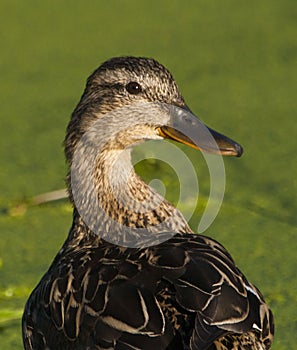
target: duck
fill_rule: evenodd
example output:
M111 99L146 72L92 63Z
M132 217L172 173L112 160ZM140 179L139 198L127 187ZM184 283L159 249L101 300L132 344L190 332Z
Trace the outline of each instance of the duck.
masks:
M124 56L112 58L103 63L89 76L82 96L72 114L67 129L64 143L66 159L69 169L66 181L70 200L73 207L73 221L68 236L49 268L31 294L25 306L22 321L23 344L26 350L65 350L69 349L86 350L153 350L267 350L271 348L274 332L273 316L261 293L241 272L226 249L216 240L193 231L180 211L141 179L135 172L131 159L131 152L134 146L146 141L166 139L185 144L200 151L226 156L240 157L244 150L238 143L206 126L193 114L185 102L171 73L161 64L152 58Z

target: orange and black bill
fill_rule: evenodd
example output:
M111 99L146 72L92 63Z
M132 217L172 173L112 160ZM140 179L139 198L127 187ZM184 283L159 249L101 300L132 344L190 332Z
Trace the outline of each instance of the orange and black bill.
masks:
M170 112L171 119L168 125L159 127L158 131L160 135L165 138L180 142L189 146L207 153L235 156L240 157L243 152L243 148L238 143L227 137L206 126L195 116L189 110L173 106Z

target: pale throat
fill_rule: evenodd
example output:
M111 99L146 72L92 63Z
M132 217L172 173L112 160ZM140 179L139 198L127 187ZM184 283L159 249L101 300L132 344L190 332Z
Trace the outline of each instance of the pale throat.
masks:
M178 232L192 232L183 216L173 205L140 178L136 173L132 164L131 155L131 148L127 148L123 150L119 149L108 149L103 151L98 155L94 177L94 182L97 188L97 192L100 204L104 210L116 220L121 223L123 220L128 226L135 227L145 227L150 230L155 231L161 220L162 230L174 230Z
M136 173L132 164L131 155L131 147L123 150L119 149L111 149L101 152L97 159L94 175L95 179L94 182L98 184L98 194L100 201L105 202L109 200L117 200L120 205L130 209L139 207L137 209L155 207L156 204L150 203L150 199L161 197L157 192L143 181Z

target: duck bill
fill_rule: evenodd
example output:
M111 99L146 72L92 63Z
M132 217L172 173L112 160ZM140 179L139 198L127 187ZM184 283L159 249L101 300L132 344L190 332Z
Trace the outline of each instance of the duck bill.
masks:
M227 137L206 126L194 115L188 110L180 108L175 109L174 107L170 114L171 118L169 124L158 128L159 136L185 144L195 149L201 150L202 152L214 154L220 154L226 156L233 156L240 157L243 152L243 148L238 143Z

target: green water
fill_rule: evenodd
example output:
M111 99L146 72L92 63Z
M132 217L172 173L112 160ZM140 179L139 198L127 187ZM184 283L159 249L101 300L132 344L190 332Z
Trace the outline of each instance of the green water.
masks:
M248 278L258 286L273 309L276 325L275 350L294 350L297 341L296 214L297 209L296 150L296 93L297 59L296 30L297 8L292 0L270 0L242 2L232 1L126 1L41 1L1 0L0 42L1 46L0 67L1 132L0 145L0 338L1 350L21 349L20 315L28 295L47 268L66 236L71 222L71 209L66 201L34 207L25 205L35 195L64 187L65 166L62 145L65 129L70 115L82 92L86 78L102 61L117 55L142 55L156 58L172 71L188 104L208 125L234 138L245 147L243 158L225 160L227 186L223 206L215 221L205 233L220 241L226 246ZM139 165L137 170L149 180L158 176L167 185L167 197L176 201L177 179L170 169L154 160ZM202 157L197 151L184 149L198 170L201 199L190 224L196 229L208 194L208 173ZM186 213L191 204L184 202L182 206Z

